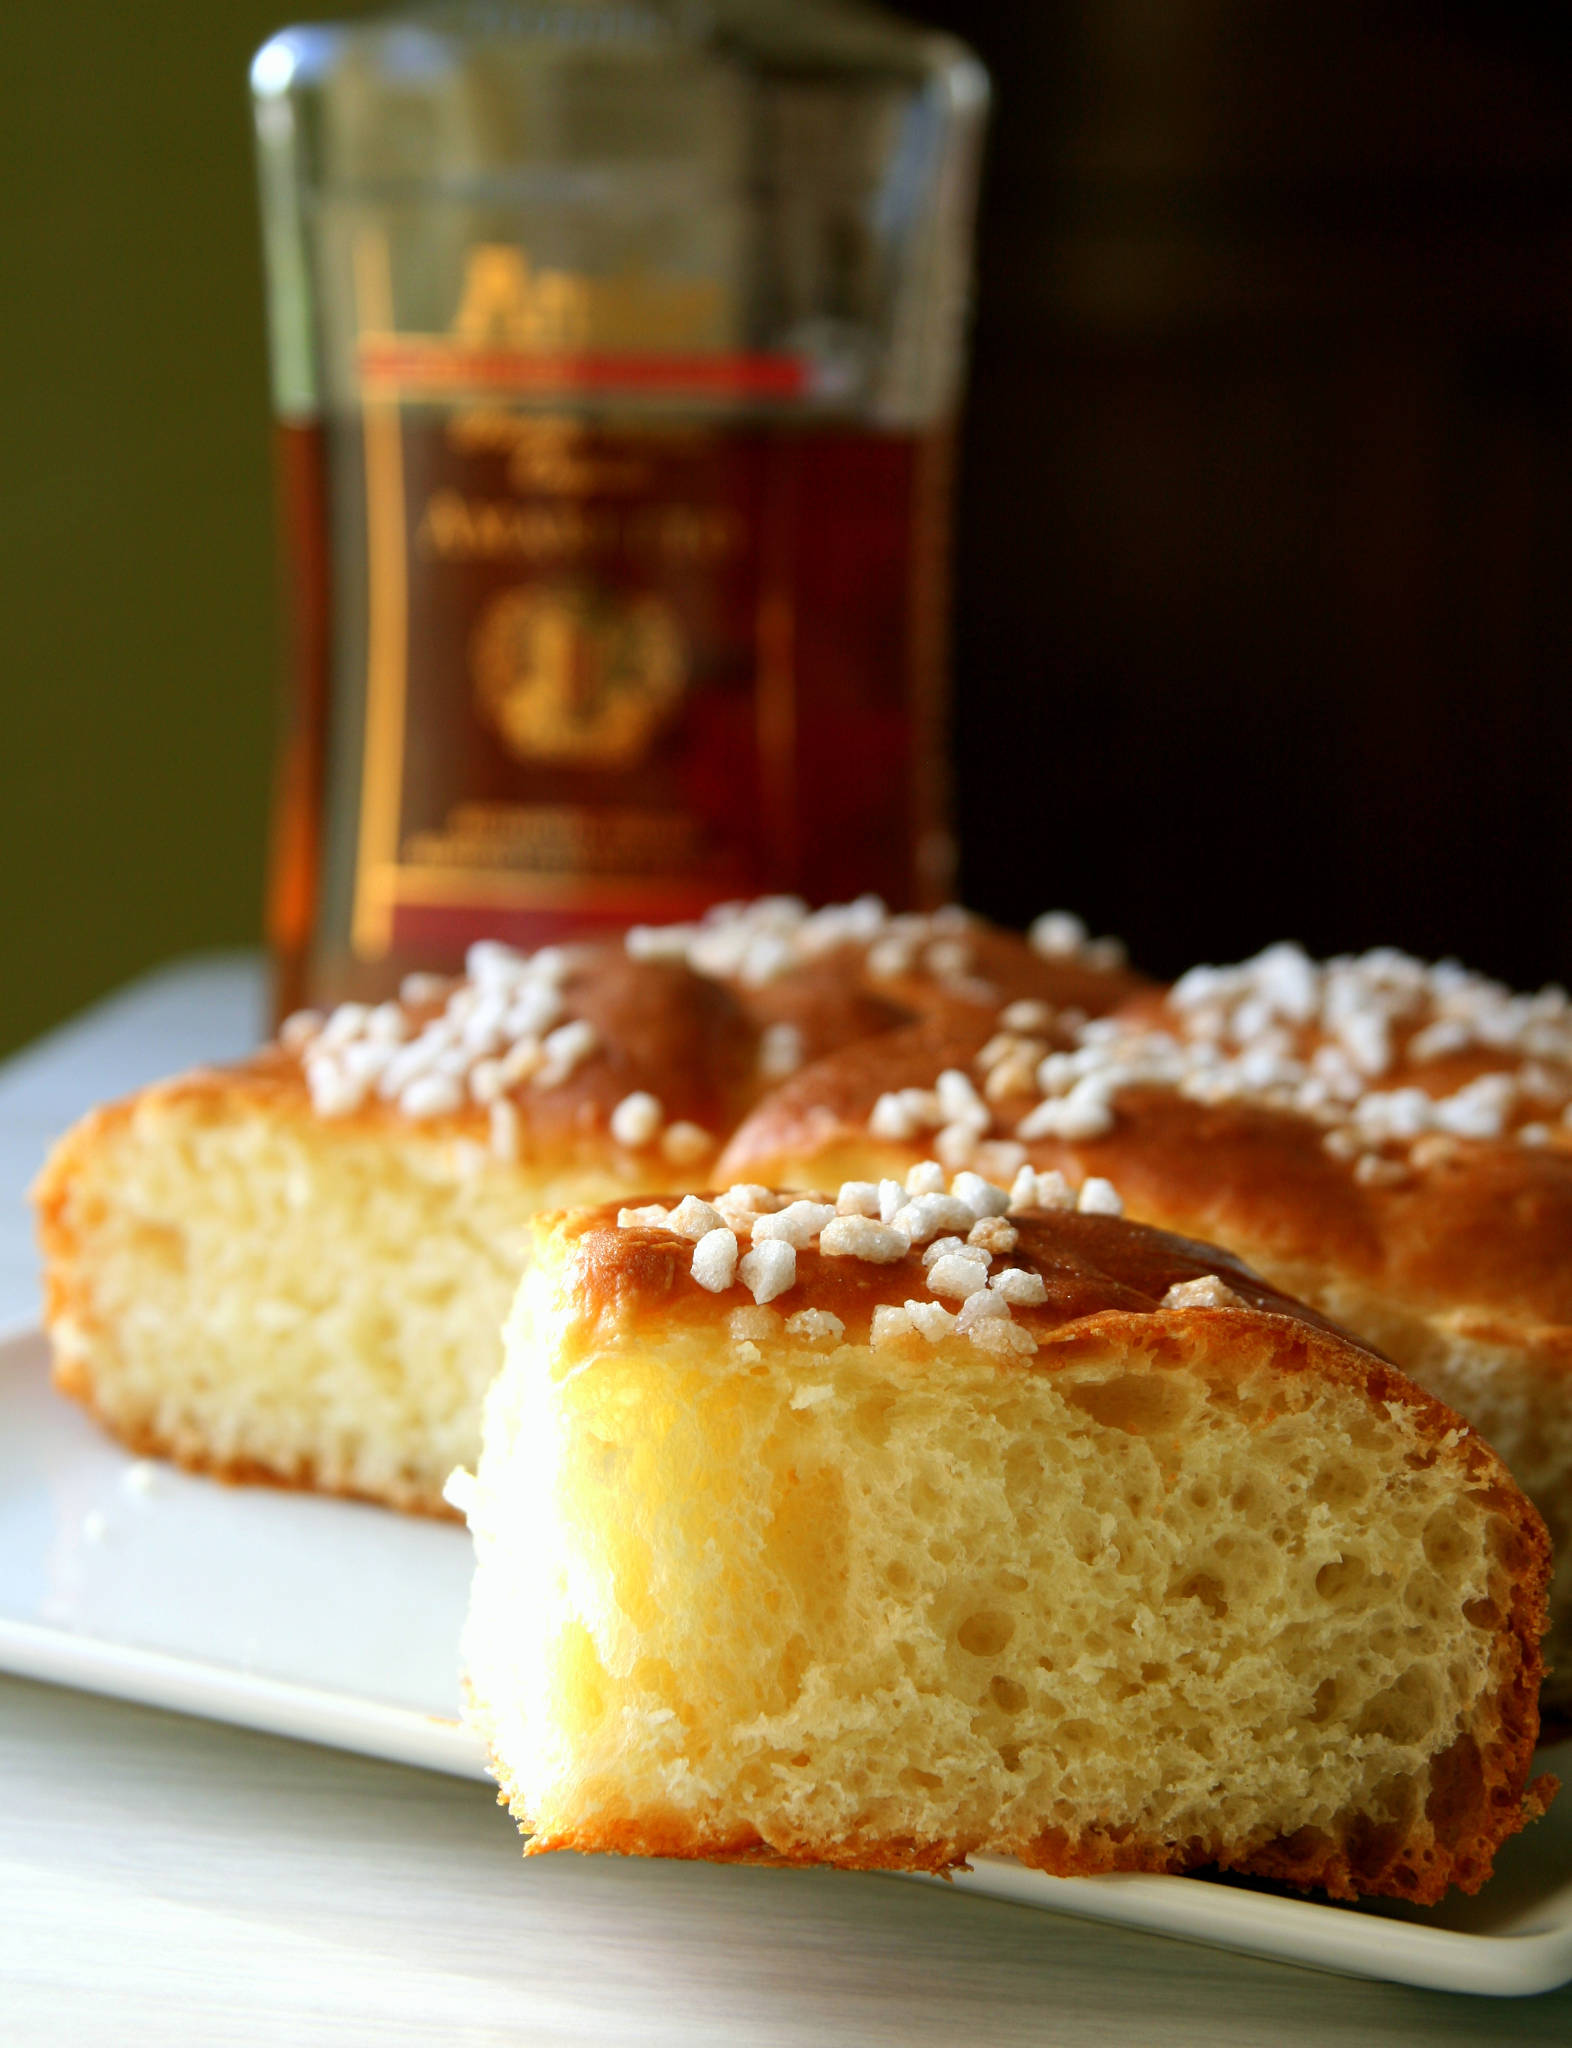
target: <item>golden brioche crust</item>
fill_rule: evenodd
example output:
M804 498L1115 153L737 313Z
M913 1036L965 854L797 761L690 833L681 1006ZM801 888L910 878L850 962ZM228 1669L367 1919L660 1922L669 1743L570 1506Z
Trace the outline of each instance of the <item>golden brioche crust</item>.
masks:
M1073 1837L1055 1828L1019 1845L1017 1861L1057 1878L1125 1874L1182 1875L1210 1867L1320 1891L1345 1902L1364 1896L1401 1897L1418 1904L1436 1904L1452 1887L1473 1895L1489 1879L1500 1843L1544 1814L1560 1787L1548 1773L1526 1784L1507 1753L1486 1763L1473 1736L1462 1736L1433 1766L1441 1782L1428 1819L1446 1848L1444 1867L1415 1884L1399 1875L1414 1846L1401 1831L1371 1823L1340 1846L1316 1829L1305 1829L1222 1861L1204 1844L1171 1845L1143 1839L1129 1830L1091 1826ZM919 1872L940 1876L968 1868L968 1849L956 1842L926 1842L890 1835L850 1842L765 1843L754 1831L712 1832L672 1822L609 1818L593 1826L530 1836L523 1849L526 1856L563 1850L791 1867L825 1864L849 1870ZM516 1810L520 1799L517 1784L494 1760L499 1804Z

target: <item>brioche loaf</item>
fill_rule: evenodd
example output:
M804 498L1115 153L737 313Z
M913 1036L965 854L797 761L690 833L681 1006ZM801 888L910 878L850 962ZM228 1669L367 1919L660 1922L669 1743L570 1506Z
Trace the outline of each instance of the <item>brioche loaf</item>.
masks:
M539 1208L632 1193L704 1167L746 1108L805 1059L896 1022L983 1016L1011 998L1108 1008L1142 986L1069 922L1049 920L1035 947L957 911L892 918L873 899L812 914L787 899L722 909L699 925L632 931L623 942L522 955L481 944L462 982L418 977L401 1002L292 1019L280 1043L238 1067L186 1076L92 1114L57 1146L36 1188L57 1381L130 1445L234 1478L270 1478L443 1514L443 1477L476 1451L482 1393L499 1360L499 1332L524 1256L527 1220Z
M1104 1183L1075 1203L1061 1179L1024 1172L1011 1198L968 1172L951 1181L930 1161L899 1183L796 1199L758 1187L538 1218L474 1477L455 1475L478 1555L465 1652L472 1711L530 1852L561 1849L941 1871L990 1850L1057 1874L1220 1866L1329 1890L1430 1900L1487 1878L1495 1850L1554 1789L1529 1785L1547 1557L1543 1528L1492 1450L1452 1412L1220 1251L1119 1220Z

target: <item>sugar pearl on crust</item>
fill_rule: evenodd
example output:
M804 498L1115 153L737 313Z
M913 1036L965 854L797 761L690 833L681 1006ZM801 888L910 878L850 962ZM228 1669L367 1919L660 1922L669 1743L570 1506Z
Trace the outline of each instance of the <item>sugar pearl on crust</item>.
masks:
M956 1314L935 1301L908 1300L905 1304L906 1313L911 1325L930 1343L939 1343L955 1332Z
M1171 1285L1162 1299L1161 1306L1166 1309L1198 1307L1248 1307L1246 1301L1214 1273Z
M739 1247L736 1235L728 1228L718 1226L708 1230L698 1238L693 1255L691 1269L693 1279L709 1292L723 1292L732 1285L737 1273Z
M958 1121L946 1125L937 1132L933 1140L935 1152L943 1166L953 1173L970 1166L977 1159L980 1139L975 1123L968 1121Z
M577 1067L599 1047L598 1034L586 1020L578 1019L559 1026L548 1033L541 1042L545 1060L532 1078L532 1086L543 1089L557 1086L570 1077Z
M465 1092L454 1077L441 1073L422 1076L411 1082L399 1096L399 1107L403 1114L415 1120L450 1114L462 1106Z
M973 1323L966 1333L975 1346L994 1355L1004 1357L1024 1357L1037 1351L1037 1340L1026 1328L1011 1321L994 1318L987 1318Z
M905 1306L885 1304L874 1307L871 1321L870 1342L872 1348L879 1349L892 1345L898 1345L913 1334L914 1326Z
M990 1255L984 1248L971 1246L968 1240L953 1235L936 1239L925 1248L922 1254L922 1262L925 1268L929 1268L941 1257L952 1255L970 1256L986 1267Z
M785 1318L786 1335L800 1342L810 1344L825 1342L838 1343L845 1334L845 1325L841 1318L831 1311L816 1309L803 1309Z
M869 1116L869 1130L874 1136L898 1142L914 1138L919 1128L919 1122L897 1094L885 1093L877 1099Z
M1010 1191L1010 1209L1068 1209L1077 1207L1077 1197L1065 1176L1057 1170L1041 1173L1036 1172L1028 1165L1020 1169Z
M624 1096L610 1113L609 1126L612 1137L620 1145L632 1150L640 1149L650 1144L659 1134L663 1120L663 1108L658 1098L648 1091L638 1090Z
M974 1221L987 1217L1003 1215L1008 1208L1010 1198L1007 1191L987 1181L974 1172L964 1171L957 1174L951 1185L951 1194L969 1209Z
M758 1054L758 1066L761 1077L769 1081L778 1081L789 1077L803 1064L805 1053L803 1035L800 1028L788 1022L776 1022L767 1026L761 1035Z
M973 1224L973 1214L967 1203L958 1197L944 1194L926 1194L917 1196L903 1205L891 1220L893 1227L905 1232L912 1244L921 1245L944 1233L969 1231Z
M891 1263L903 1257L910 1249L910 1241L902 1231L861 1216L838 1216L821 1231L819 1247L824 1256L850 1256L876 1263Z
M767 1303L791 1288L796 1281L796 1249L790 1244L777 1239L757 1243L741 1260L737 1275L753 1294L757 1304Z
M986 1288L965 1297L957 1313L956 1328L958 1334L965 1334L981 1321L991 1319L1010 1319L1010 1306L1004 1299Z
M928 1285L932 1293L950 1298L964 1300L988 1287L986 1261L953 1253L936 1260L928 1270Z
M423 1006L447 994L453 986L452 977L425 972L413 972L404 976L399 986L399 1001L408 1006Z
M716 1148L716 1141L712 1134L691 1121L679 1120L669 1125L661 1135L660 1143L663 1156L675 1165L692 1164L711 1155Z
M723 1227L724 1221L719 1209L698 1197L690 1195L684 1197L666 1220L665 1227L677 1234L698 1240L707 1232Z
M981 1218L973 1224L967 1235L968 1246L986 1251L990 1254L1006 1254L1016 1249L1019 1242L1019 1231L1002 1216L990 1215Z
M470 948L468 980L407 976L398 1002L342 1004L324 1018L305 1012L289 1022L280 1044L300 1057L315 1111L328 1118L353 1113L373 1091L415 1122L456 1114L469 1103L488 1110L512 1089L527 1081L544 1090L562 1084L599 1046L596 1031L585 1019L565 1019L560 984L571 957L561 948L525 955L491 941ZM424 1018L411 1013L439 1001L441 1010Z
M1040 1274L1023 1268L1009 1268L990 1277L988 1287L1011 1306L1034 1306L1043 1304L1047 1298L1046 1286Z
M775 1238L797 1249L808 1247L837 1213L833 1206L806 1200L796 1200L775 1214L760 1216L754 1222L752 1236L755 1245Z
M1112 1109L1106 1101L1092 1096L1082 1098L1072 1097L1044 1099L1016 1125L1016 1138L1027 1142L1044 1137L1057 1137L1070 1141L1092 1139L1105 1135L1113 1129L1115 1120Z

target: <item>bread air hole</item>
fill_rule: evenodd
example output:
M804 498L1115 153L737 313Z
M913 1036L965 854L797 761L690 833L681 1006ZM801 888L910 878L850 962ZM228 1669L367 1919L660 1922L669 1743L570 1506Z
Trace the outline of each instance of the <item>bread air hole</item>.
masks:
M999 1655L1008 1645L1014 1633L1015 1624L1011 1616L995 1611L984 1611L968 1615L960 1624L956 1632L956 1640L961 1648L978 1657L993 1657Z
M1173 1591L1173 1598L1197 1600L1213 1617L1222 1618L1228 1613L1228 1603L1222 1584L1217 1578L1206 1572L1195 1572L1188 1575Z
M1456 1513L1449 1506L1433 1513L1424 1527L1423 1546L1427 1560L1438 1572L1453 1571L1473 1554L1474 1545L1467 1531L1462 1528Z
M1065 1388L1066 1398L1100 1425L1137 1436L1153 1436L1174 1430L1181 1426L1193 1406L1193 1391L1179 1378L1151 1373L1122 1373L1098 1382L1086 1382Z
M1355 1505L1364 1499L1373 1482L1370 1466L1350 1460L1334 1459L1324 1464L1311 1481L1309 1495L1312 1501L1337 1510Z
M135 1256L162 1270L163 1277L184 1275L189 1262L189 1242L186 1232L173 1226L143 1221L134 1224L127 1233Z
M1358 1554L1345 1554L1322 1565L1315 1575L1315 1588L1322 1598L1335 1605L1350 1604L1368 1576L1368 1567Z
M1436 1689L1423 1667L1416 1667L1373 1697L1362 1711L1355 1730L1359 1735L1380 1735L1397 1744L1404 1745L1419 1742L1434 1725L1437 1709Z

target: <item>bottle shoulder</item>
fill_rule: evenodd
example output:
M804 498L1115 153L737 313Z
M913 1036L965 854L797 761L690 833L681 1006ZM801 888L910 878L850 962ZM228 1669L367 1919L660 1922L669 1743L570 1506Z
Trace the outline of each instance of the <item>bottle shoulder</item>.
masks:
M955 36L914 24L868 0L428 0L358 20L284 28L262 45L252 62L252 88L257 97L327 92L376 79L405 94L441 94L466 73L522 67L535 74L551 67L688 66L705 60L764 72L866 75L871 79L934 80L967 97L987 98L987 78L979 59Z

